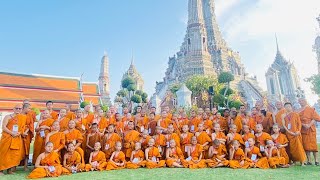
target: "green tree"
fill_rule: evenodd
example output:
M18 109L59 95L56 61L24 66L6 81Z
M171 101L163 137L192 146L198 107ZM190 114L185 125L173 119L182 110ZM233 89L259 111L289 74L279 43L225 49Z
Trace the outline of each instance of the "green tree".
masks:
M129 76L125 78L121 81L121 85L123 89L124 87L124 89L133 84L135 84L135 82L133 78Z
M229 108L229 99L227 95L228 92L230 88L230 83L234 80L234 76L229 72L224 72L220 73L220 74L218 78L218 82L224 84L225 84L225 92L224 90L223 96L226 97L226 101L224 101L224 106L227 108Z
M131 97L131 101L135 103L141 103L142 101L142 99L140 95L134 94L136 95L134 95Z
M180 83L176 83L172 84L169 88L169 89L172 93L173 94L176 96L176 92L181 88L182 84Z
M234 100L236 101L230 101L229 105L230 103L230 108L235 107L237 109L241 108L240 107L241 104L242 106L242 102L238 100Z
M320 75L314 75L306 79L306 81L311 83L312 85L311 87L312 91L320 97Z

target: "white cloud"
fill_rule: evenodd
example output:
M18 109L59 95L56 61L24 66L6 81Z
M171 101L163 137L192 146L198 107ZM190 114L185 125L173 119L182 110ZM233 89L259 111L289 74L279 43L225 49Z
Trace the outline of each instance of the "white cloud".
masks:
M228 17L224 16L222 29L224 30L225 37L228 43L231 44L234 50L239 51L242 56L243 62L246 66L248 72L256 74L264 88L266 87L264 75L269 65L273 62L275 54L275 48L274 33L277 33L281 50L285 57L293 61L301 78L302 85L305 90L310 101L313 102L317 99L311 92L309 84L304 82L303 79L317 72L317 66L315 55L312 51L312 46L317 33L316 29L317 23L315 19L320 14L320 0L314 0L303 1L297 0L262 0L256 1L254 6L250 6L250 10L243 10L246 8L235 7L234 0L227 1L231 5L225 5L221 0L217 2L217 13L219 13L219 8L223 9L225 15L228 11L233 14ZM259 44L259 46L249 45L255 43ZM238 11L236 16L234 16L234 11ZM238 6L246 4L238 4Z

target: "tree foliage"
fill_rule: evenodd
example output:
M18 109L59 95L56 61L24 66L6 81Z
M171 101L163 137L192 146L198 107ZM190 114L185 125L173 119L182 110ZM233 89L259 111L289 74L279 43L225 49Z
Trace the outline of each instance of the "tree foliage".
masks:
M129 86L133 84L134 86L135 82L134 79L132 77L128 76L129 77L124 78L121 83L122 88L127 89L128 87Z
M320 96L320 75L315 75L311 76L312 77L306 79L306 81L311 83L312 84L311 88L313 92L319 96Z
M222 72L219 74L218 81L220 83L229 83L234 80L234 75L229 72Z
M170 90L172 94L176 95L176 93L182 86L182 84L180 83L176 83L172 84L169 88L169 90Z
M212 86L214 87L216 92L220 92L219 91L221 88L221 84L219 84L216 78L208 76L200 75L195 75L191 77L186 81L186 85L191 92L192 90L192 92L194 96L198 96L203 92L207 92L210 86Z
M131 97L131 101L135 103L141 103L142 101L142 99L140 95L134 94L136 95L134 95Z

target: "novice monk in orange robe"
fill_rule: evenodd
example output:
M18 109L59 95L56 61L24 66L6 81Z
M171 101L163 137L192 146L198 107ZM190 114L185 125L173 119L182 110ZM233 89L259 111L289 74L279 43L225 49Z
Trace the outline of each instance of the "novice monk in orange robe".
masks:
M297 162L298 160L301 164L301 166L304 166L304 162L307 160L305 152L303 148L301 133L300 134L301 127L301 123L300 118L298 113L293 112L292 106L291 103L285 103L285 105L286 113L282 115L282 123L284 126L285 131L286 129L286 134L289 141L289 147L292 160L292 161Z
M229 162L230 161L226 160L227 151L225 145L221 143L218 139L215 139L213 142L213 147L212 145L209 149L209 154L208 152L209 159L206 160L208 167L214 168L219 167L223 167L228 166Z
M98 110L97 115L93 120L91 124L96 123L98 126L98 128L101 134L104 134L107 126L107 121L104 115L104 111L101 109L102 110Z
M312 165L311 160L311 154L312 152L314 157L315 163L315 165L319 166L318 155L317 133L316 128L316 122L320 122L320 118L319 114L315 111L315 109L309 106L308 105L306 99L300 97L299 102L302 108L301 109L299 113L302 126L301 132L303 145L305 151L307 156L307 165Z
M269 168L268 159L265 157L263 157L260 151L262 150L255 146L255 142L253 138L249 138L248 140L248 144L249 146L245 148L245 156L247 159L245 160L251 164L250 167L255 167L263 169L265 169Z
M92 124L90 130L91 128L89 135L88 133L86 142L85 157L85 162L88 162L91 152L95 151L94 150L94 144L97 142L101 142L101 137L103 134L99 132L98 125L99 124L94 123Z
M208 151L210 146L209 145L212 141L210 137L207 133L207 132L202 130L204 130L204 124L202 123L201 122L198 126L198 132L195 133L196 138L197 136L197 141L202 147L203 154L203 158L206 159L208 156Z
M66 117L67 112L66 109L61 109L57 120L59 123L60 127L60 131L63 132L68 129L68 126L70 119Z
M73 143L70 143L67 145L68 151L64 156L63 161L63 174L73 174L79 172L81 172L85 170L85 165L81 163L81 155L77 152L75 151L75 147Z
M142 131L148 128L148 126L149 120L146 114L146 110L144 109L141 110L141 115L136 118L135 119L135 129L139 132L144 132Z
M159 168L164 167L165 165L165 160L160 160L161 156L162 157L160 153L158 148L156 147L154 147L155 141L153 138L151 138L148 143L148 147L145 151L146 162L146 166L148 169Z
M242 137L244 142L246 143L246 141L250 138L251 138L255 139L255 135L250 132L250 129L248 125L243 125L243 130L242 128L243 133Z
M190 132L193 133L197 132L197 128L201 121L202 120L198 119L197 115L195 111L196 110L192 110L191 112L191 116L189 122L189 124Z
M260 149L261 152L264 152L264 148L266 144L267 139L268 140L272 140L271 136L269 136L271 135L265 132L263 132L263 128L262 124L257 124L256 127L256 135L255 133L256 144Z
M145 150L148 146L148 142L151 137L149 134L147 129L146 129L142 132L141 137L139 140L139 143L140 141L142 147L141 148L144 152Z
M62 171L62 167L60 163L59 156L56 152L53 151L53 144L50 142L49 142L45 144L45 152L40 154L37 158L36 161L35 165L35 169L29 174L28 178L34 179L36 178L53 177L57 177L61 175Z
M120 141L116 142L115 151L113 152L109 161L107 164L106 170L113 170L124 169L125 167L126 162L125 159L126 158L124 153L121 151L122 147L122 145Z
M131 155L132 150L133 151L135 147L135 143L139 141L140 137L139 138L140 134L138 131L134 130L134 122L132 121L131 120L128 124L128 126L129 130L125 132L124 139L124 149L125 157L128 159L130 159Z
M51 132L47 134L45 143L50 142L54 143L53 144L53 151L59 154L59 155L61 154L60 152L65 146L65 134L62 132L60 132L60 128L59 123L60 122L56 121L52 124L52 130Z
M180 116L176 113L175 112L172 116L171 124L172 124L174 129L174 133L177 133L175 134L180 135L181 133L181 129L182 125L180 123L178 117Z
M76 118L76 114L73 112L71 110L72 105L71 104L67 104L66 103L65 108L67 112L66 117L67 118L71 120L75 119Z
M218 112L216 115L216 116L213 121L213 123L218 123L220 125L221 131L225 132L226 133L228 132L229 128L228 129L228 124L227 120L223 117L222 118L221 113Z
M240 143L236 140L234 140L230 143L229 156L229 167L235 169L239 168L246 169L252 166L252 163L246 161L245 155L243 151L240 147Z
M265 153L268 158L268 161L271 168L284 167L284 168L289 166L286 162L285 158L283 157L281 157L280 152L274 144L275 143L271 140L268 140L267 143L266 150L265 148Z
M42 119L40 119L35 129L36 135L34 143L33 160L33 164L35 164L35 162L40 153L44 152L45 140L46 136L50 131L52 125L55 120L50 118L51 117L48 110L44 110L41 115Z
M188 125L183 125L182 130L182 132L180 136L181 148L181 149L184 153L184 157L185 156L189 155L187 154L188 150L191 145L191 139L193 136L193 134L189 132L189 128Z
M207 134L211 134L213 129L213 124L212 120L210 120L208 115L206 114L208 113L202 113L202 116L203 122L202 122L204 127L204 131L208 132L207 133Z
M233 140L237 140L241 145L242 146L244 146L244 142L241 135L237 133L236 134L237 128L237 126L233 124L231 124L229 128L230 128L230 133L227 134L227 146L228 144L227 148L230 148L231 144Z
M75 151L76 151L81 155L82 163L83 164L85 164L84 157L84 152L82 148L81 149L81 144L83 140L83 137L80 131L76 129L75 130L76 123L75 125L75 121L71 120L69 122L69 129L64 132L66 137L66 142L67 144L71 143L75 144ZM66 149L67 149L66 145L65 148Z
M279 151L280 152L280 156L285 158L285 164L287 164L291 161L289 161L289 157L286 151L286 147L287 147L289 142L286 136L280 132L280 127L276 124L273 125L273 130L274 134L271 136L275 144L275 145Z
M105 154L101 151L100 152L101 146L100 142L96 142L94 146L94 150L90 155L89 162L90 163L85 165L85 168L87 172L90 171L100 171L104 170L107 165Z
M104 152L107 159L111 159L110 158L112 154L115 150L115 143L118 141L122 141L120 136L116 133L114 132L115 128L116 127L112 124L111 123L108 127L108 133L103 136L102 141L102 151Z
M80 131L83 137L83 141L84 140L81 145L81 148L84 149L86 148L86 139L87 139L86 137L87 133L89 130L89 124L88 124L86 119L83 118L83 113L81 109L77 109L75 113L76 113L76 117L73 119L71 120L74 120L76 124L76 129Z
M172 141L173 139L176 143L176 146L180 148L180 138L178 134L174 133L174 127L172 123L170 124L169 125L167 130L167 134L165 136L166 140L166 144L168 148L170 144L171 139Z
M135 149L136 150L132 151L130 161L126 163L126 168L131 169L136 169L141 167L145 167L146 161L144 160L145 156L144 152L141 149L141 144L140 142L136 142L135 145Z
M202 145L198 144L196 135L191 138L191 145L188 149L188 158L186 159L188 166L190 169L205 168L206 166L206 162L203 158L203 149Z
M214 131L211 136L212 140L212 141L217 140L224 146L225 146L227 138L224 133L225 132L221 131L220 124L216 123L214 125Z
M47 101L46 104L47 109L49 112L51 120L52 119L57 120L59 115L58 113L53 110L53 102L51 101Z
M163 132L167 132L167 128L170 123L171 123L171 119L168 118L168 116L167 111L162 111L161 116L161 117L157 122L157 126L161 127L161 129Z
M92 122L94 118L94 114L91 112L90 111L91 106L89 102L84 102L85 106L84 107L83 116L84 120L85 118L88 124L92 124Z
M24 166L24 170L27 171L28 169L27 167L29 158L30 146L32 140L34 136L34 123L36 120L36 116L35 112L31 110L31 104L30 106L29 102L24 102L22 112L22 114L26 115L26 124L24 133L22 135L24 144L25 156Z
M13 110L14 112L15 113L5 116L2 123L2 134L0 142L0 176L3 175L3 170L7 170L8 174L12 174L15 167L19 165L21 160L23 160L25 157L23 142L21 135L22 134L24 133L26 121L26 116L21 114L20 114L22 109L22 105L16 105Z
M161 134L162 132L162 128L159 126L157 126L156 129L156 133L153 137L153 138L155 141L155 142L154 146L157 147L161 155L161 157L164 157L165 151L166 142L166 138L165 135ZM163 159L165 158L160 158Z
M168 167L179 167L177 168L187 167L188 165L184 158L184 157L183 153L179 147L176 147L176 143L174 139L171 139L169 142L169 146L166 151L166 163Z

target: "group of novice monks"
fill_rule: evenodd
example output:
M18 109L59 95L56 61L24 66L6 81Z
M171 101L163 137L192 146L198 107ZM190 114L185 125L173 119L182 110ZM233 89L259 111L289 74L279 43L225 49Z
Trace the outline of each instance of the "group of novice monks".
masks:
M123 114L116 113L113 107L105 114L99 105L95 107L95 112L90 112L90 105L86 105L83 110L79 109L73 113L68 105L58 113L53 110L53 105L51 101L47 102L47 109L42 112L36 127L32 126L36 120L34 112L30 110L31 106L27 101L14 107L14 113L5 117L3 123L3 131L0 143L0 172L3 176L3 170L8 170L8 174L13 173L22 160L26 170L31 140L34 136L33 162L35 169L29 174L28 178L56 177L60 175L92 171L114 170L126 168L133 169L145 167L150 169L165 167L188 168L215 168L219 167L242 168L266 168L289 167L291 163L300 162L302 166L312 164L310 155L312 151L315 159L315 165L319 165L317 157L317 150L315 122L320 120L319 116L314 109L307 105L305 99L300 99L301 111L294 112L290 103L276 103L277 112L271 113L261 109L261 103L257 103L248 114L246 107L242 105L238 113L235 108L224 110L223 117L214 107L213 110L199 108L197 112L192 110L189 118L183 108L176 113L172 114L167 106L162 111L160 116L155 114L156 109L152 107L148 115L146 109L138 107L134 116L130 114L127 108L123 108Z

